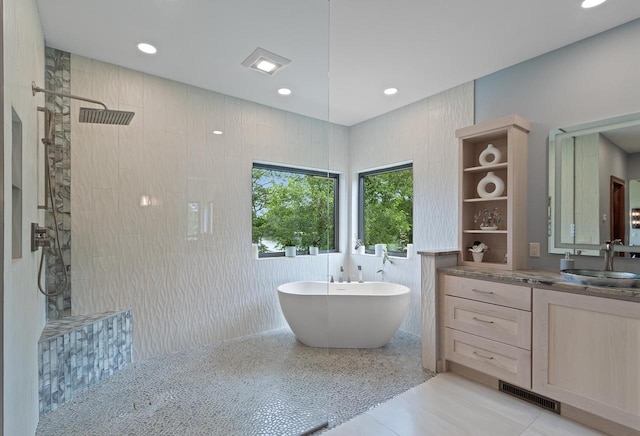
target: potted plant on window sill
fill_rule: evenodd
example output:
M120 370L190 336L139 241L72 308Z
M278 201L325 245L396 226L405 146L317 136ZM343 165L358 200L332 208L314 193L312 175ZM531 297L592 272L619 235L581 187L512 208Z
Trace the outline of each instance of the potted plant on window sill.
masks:
M387 251L387 245L385 244L375 244L374 248L374 252L376 257L383 257Z
M309 254L313 256L317 255L319 254L318 241L316 240L314 240L309 248Z
M356 239L354 248L357 254L365 254L365 246L362 240L363 239Z
M293 242L292 240L286 240L284 246L285 244L285 256L288 257L296 257L297 248Z

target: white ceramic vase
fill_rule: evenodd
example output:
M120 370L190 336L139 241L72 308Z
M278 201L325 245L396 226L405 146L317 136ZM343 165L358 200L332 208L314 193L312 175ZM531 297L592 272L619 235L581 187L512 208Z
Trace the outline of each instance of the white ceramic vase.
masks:
M499 177L490 171L484 178L479 181L477 188L477 192L480 198L492 198L501 196L503 193L505 188L504 181ZM496 187L492 192L488 192L486 188L488 184L492 184Z
M384 250L386 246L386 244L375 244L374 250L375 254L375 256L380 257L384 256L383 255Z
M315 246L310 246L309 249L309 254L314 256L319 254L319 247Z
M482 151L479 157L479 162L481 166L493 165L500 163L501 157L501 151L492 144L490 143L485 150ZM492 160L488 161L487 158L492 155Z
M365 246L363 245L359 247L358 247L356 251L358 253L356 254L364 255L365 253Z
M286 246L285 249L285 256L288 257L296 257L296 251L297 251L295 246Z

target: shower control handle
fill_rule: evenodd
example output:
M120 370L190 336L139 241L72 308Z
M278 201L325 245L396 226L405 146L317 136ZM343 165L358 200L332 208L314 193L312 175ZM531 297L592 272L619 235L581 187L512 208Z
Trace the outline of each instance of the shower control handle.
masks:
M31 223L31 251L37 251L39 247L49 247L51 244L51 239L47 235L48 229L45 227L41 227L36 223Z

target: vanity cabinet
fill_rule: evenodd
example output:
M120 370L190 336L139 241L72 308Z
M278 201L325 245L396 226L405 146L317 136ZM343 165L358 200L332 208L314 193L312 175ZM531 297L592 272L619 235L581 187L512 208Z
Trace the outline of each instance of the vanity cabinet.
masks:
M634 429L640 431L640 303L539 289L533 291L533 390L551 398Z
M524 388L531 389L531 288L529 287L444 275L442 280L444 299L444 337L443 346L445 359L455 362Z
M525 286L522 281L531 281L535 283L552 282L553 278L541 274L537 280L531 271L483 271L473 268L455 268L440 270L438 278L438 362L439 371L450 369L497 388L500 380L513 384L560 403L560 413L610 434L623 435L640 434L640 300L630 290L618 290L620 297L628 299L607 298L616 293L616 289L592 288L593 296L581 293L584 287L560 284L556 290Z
M529 122L516 114L502 118L456 130L456 135L459 139L460 187L459 227L460 231L460 265L474 265L472 253L467 250L476 241L484 242L490 249L484 253L483 263L495 268L511 270L526 268L527 206L527 137L529 130ZM496 229L480 229L480 222L474 222L474 216L485 212L497 210L501 218ZM495 190L490 188L503 182L504 190L499 196L483 197L478 193L478 186L486 177L499 179L497 184L489 183L486 190L491 195ZM500 154L500 159L486 159L488 147ZM495 156L494 152L489 152L488 156Z

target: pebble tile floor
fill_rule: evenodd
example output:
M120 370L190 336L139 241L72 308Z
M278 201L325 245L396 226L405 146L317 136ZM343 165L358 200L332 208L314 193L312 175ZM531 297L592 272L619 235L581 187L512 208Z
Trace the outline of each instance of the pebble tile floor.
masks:
M299 435L326 421L332 428L431 378L433 374L422 370L420 360L420 337L400 330L386 347L375 349L321 349L307 347L297 342L292 332L286 328L274 331L133 363L72 401L41 417L36 436L171 435Z

